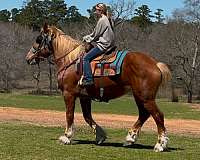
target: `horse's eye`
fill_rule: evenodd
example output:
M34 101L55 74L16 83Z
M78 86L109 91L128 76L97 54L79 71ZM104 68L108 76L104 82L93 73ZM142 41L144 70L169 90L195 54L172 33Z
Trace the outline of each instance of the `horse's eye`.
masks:
M43 39L43 36L41 35L39 35L36 40L36 43L41 44Z

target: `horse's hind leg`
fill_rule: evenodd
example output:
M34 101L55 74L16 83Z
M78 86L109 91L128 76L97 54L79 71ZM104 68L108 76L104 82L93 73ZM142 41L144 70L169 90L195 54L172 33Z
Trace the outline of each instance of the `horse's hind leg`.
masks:
M164 151L167 147L168 138L166 134L166 129L164 125L164 117L163 113L159 110L156 104L155 100L149 100L144 103L144 106L152 116L155 121L157 125L158 131L158 139L157 143L154 148L154 149L156 152L160 152Z
M144 123L149 117L151 114L155 121L158 129L158 141L155 146L154 149L156 152L160 152L164 151L167 147L168 138L167 137L166 133L166 129L164 125L164 117L163 113L159 110L155 102L155 100L139 101L136 98L136 102L138 106L139 112L139 118L128 133L128 134L126 138L127 144L125 145L129 145L135 142L139 131L142 126Z
M83 114L85 120L93 130L94 134L95 132L96 138L96 143L99 144L103 143L104 142L106 138L106 134L102 128L93 120L91 112L91 99L87 98L80 98L80 101Z
M137 104L139 112L139 116L138 119L131 129L128 131L128 135L126 137L126 142L128 142L123 145L130 145L136 142L139 132L142 126L148 118L149 118L150 114L144 107L144 103L142 101L135 97L135 100Z

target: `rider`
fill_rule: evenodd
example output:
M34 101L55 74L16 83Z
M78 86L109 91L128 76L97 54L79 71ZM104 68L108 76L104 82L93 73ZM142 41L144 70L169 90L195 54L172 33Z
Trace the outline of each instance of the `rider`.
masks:
M93 85L94 83L91 69L90 64L91 61L97 57L101 55L107 50L108 50L114 46L114 37L113 24L111 20L108 16L107 9L106 5L102 3L98 3L95 7L96 11L95 12L98 18L99 18L95 28L93 32L90 34L83 37L83 41L87 42L85 43L90 43L94 44L94 48L93 48L87 53L83 56L83 75L80 80L79 83L79 84L84 86Z

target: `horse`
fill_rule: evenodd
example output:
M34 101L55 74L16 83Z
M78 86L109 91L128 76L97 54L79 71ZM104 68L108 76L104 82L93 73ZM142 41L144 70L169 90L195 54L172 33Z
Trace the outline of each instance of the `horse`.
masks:
M74 39L66 34L61 30L56 27L45 24L26 56L26 60L28 64L34 64L39 63L42 59L47 58L51 55L53 55L55 64L57 65L57 74L58 86L61 91L64 98L66 110L66 126L64 136L60 136L59 140L65 144L71 144L74 136L74 120L75 102L76 98L79 98L84 119L92 129L96 137L96 143L99 144L103 143L107 137L105 132L101 126L96 123L92 116L91 109L92 96L96 98L100 97L100 84L104 83L104 95L107 100L114 99L128 93L126 92L131 90L139 111L139 115L137 120L128 131L128 133L125 139L125 145L131 145L135 143L138 137L139 132L147 119L152 116L157 126L158 139L153 149L157 152L161 152L167 149L168 138L164 122L164 114L159 109L155 100L159 86L166 84L171 78L171 73L167 65L161 62L159 62L147 54L139 52L128 51L127 55L124 58L121 68L121 73L118 75L110 77L109 76L101 77L94 77L95 86L89 90L90 96L82 96L80 87L78 83L82 75L77 70L76 62L85 51L85 46L83 42Z

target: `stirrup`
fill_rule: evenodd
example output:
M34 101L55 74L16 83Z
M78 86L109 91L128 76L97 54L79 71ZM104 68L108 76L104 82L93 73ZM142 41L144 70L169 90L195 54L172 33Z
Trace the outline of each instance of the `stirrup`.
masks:
M78 82L78 84L79 86L83 86L83 81L84 77L83 74Z
M84 76L81 76L80 80L78 81L78 85L81 86L93 86L94 84L93 80L89 81L86 81L84 78Z

